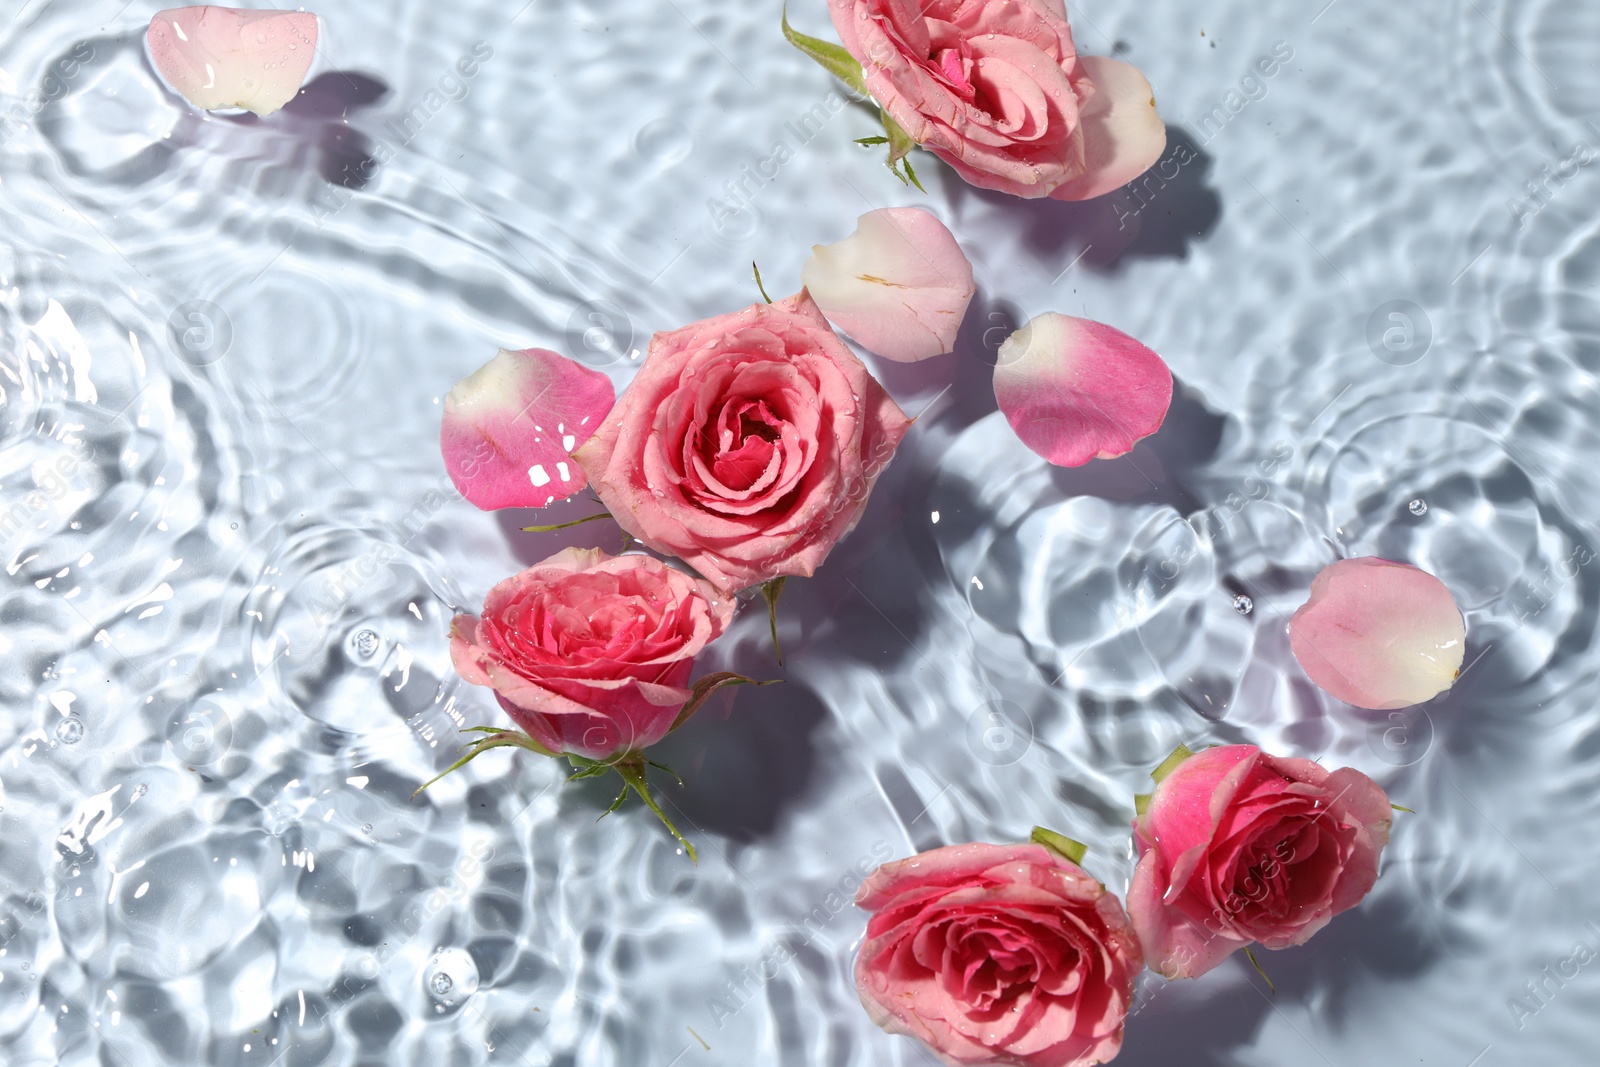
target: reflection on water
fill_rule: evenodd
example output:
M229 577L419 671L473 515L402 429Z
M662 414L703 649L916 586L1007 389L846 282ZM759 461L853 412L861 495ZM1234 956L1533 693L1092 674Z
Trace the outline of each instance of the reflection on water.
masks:
M852 103L801 144L787 127L833 88L779 37L774 12L648 4L358 4L329 1L318 72L300 99L268 120L196 114L160 88L142 54L146 9L34 3L0 30L0 526L6 574L0 598L0 1041L6 1063L430 1063L848 1065L919 1062L859 1011L848 973L864 921L847 900L871 865L946 841L1020 839L1042 821L1090 844L1088 867L1120 892L1131 873L1132 797L1174 744L1243 741L1367 770L1405 806L1375 894L1304 949L1264 956L1277 995L1241 964L1186 984L1145 977L1121 1063L1586 1063L1599 990L1590 971L1546 981L1594 932L1600 748L1595 686L1600 233L1594 222L1594 9L1580 0L1525 0L1424 12L1368 0L1275 14L1247 4L1074 7L1081 48L1123 54L1150 74L1173 133L1165 172L1099 202L1024 202L969 189L929 161L927 197L897 185L850 139L874 133L875 115ZM506 574L569 543L616 545L604 523L530 536L528 515L485 516L458 499L436 454L441 397L498 347L556 346L626 383L652 331L752 303L749 260L780 290L815 242L837 239L864 209L931 203L972 254L980 290L953 355L875 370L918 424L853 533L814 580L789 584L781 621L788 685L724 691L661 750L689 784L663 791L671 815L702 845L699 867L631 807L595 823L611 793L497 752L411 799L494 707L449 670L447 621ZM1328 700L1295 667L1284 626L1316 572L1339 555L1403 557L1442 577L1468 615L1468 663L1455 690L1416 710L1363 713ZM1167 427L1126 457L1062 472L1026 452L996 413L988 380L999 340L1045 310L1093 316L1134 334L1167 357L1179 382ZM761 612L749 611L703 666L775 676ZM736 205L729 190L782 139L793 157ZM819 3L790 5L798 29L825 32ZM1241 82L1269 54L1274 75Z

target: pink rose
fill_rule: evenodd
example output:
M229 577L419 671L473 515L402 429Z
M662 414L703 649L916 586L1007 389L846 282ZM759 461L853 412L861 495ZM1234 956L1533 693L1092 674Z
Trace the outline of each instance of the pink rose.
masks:
M646 545L684 560L722 590L735 590L779 576L809 576L860 518L872 487L911 423L830 327L805 290L795 296L653 335L644 366L590 439L573 456L621 527Z
M708 585L643 554L613 557L597 550L570 548L494 586L486 599L482 616L459 615L452 626L451 653L455 667L466 682L493 688L504 708L524 731L551 751L604 759L645 748L663 738L692 693L687 684L695 656L726 629L736 605L731 598L720 596Z
M1067 1067L1107 1062L1118 1053L1135 978L1143 966L1141 951L1119 901L1081 868L1039 844L999 845L977 843L945 847L882 866L861 886L856 903L872 913L856 966L856 984L864 1006L879 1027L920 1039L951 1065L1010 1064L1025 1067Z
M832 19L846 50L861 64L864 84L872 96L910 137L952 166L968 183L1021 196L1079 200L1101 195L1133 179L1157 161L1166 144L1165 128L1156 111L1149 83L1137 69L1113 59L1078 56L1061 0L831 0Z
M1211 748L1184 759L1160 781L1134 828L1141 856L1128 892L1128 909L1152 968L1168 977L1195 977L1215 967L1234 951L1255 942L1275 950L1304 943L1338 914L1356 905L1374 886L1381 851L1388 842L1392 811L1387 795L1370 777L1350 768L1330 772L1308 759L1271 757L1252 745Z

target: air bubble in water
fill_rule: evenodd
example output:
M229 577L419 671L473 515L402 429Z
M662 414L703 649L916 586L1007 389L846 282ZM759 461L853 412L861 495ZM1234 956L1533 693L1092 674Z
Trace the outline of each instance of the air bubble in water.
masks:
M1249 615L1253 609L1253 599L1246 595L1241 594L1236 596L1233 601L1233 607L1240 615Z
M451 948L438 951L430 959L424 969L423 976L424 988L433 999L451 1005L459 1003L475 993L479 984L479 975L477 967L471 956L462 949Z
M59 740L66 744L74 744L81 740L84 734L84 726L80 718L74 717L63 718L57 725L56 734Z
M354 634L352 640L352 646L357 656L363 659L369 659L378 651L381 641L380 637L375 631L368 629L362 629Z
M1420 517L1426 514L1428 510L1428 503L1419 497L1410 501L1408 509L1412 515Z

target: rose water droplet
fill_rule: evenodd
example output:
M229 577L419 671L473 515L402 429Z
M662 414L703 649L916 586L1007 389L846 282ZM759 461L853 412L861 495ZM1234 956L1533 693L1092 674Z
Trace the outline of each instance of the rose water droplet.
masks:
M1240 615L1249 615L1253 609L1253 600L1247 595L1240 594L1236 596L1233 601L1233 607Z
M74 744L81 740L84 734L84 727L81 719L74 717L68 717L61 720L56 726L56 734L60 741L66 744Z
M430 985L431 990L438 996L447 996L453 988L453 980L449 974L441 971L433 975Z
M370 834L373 830L373 824L369 823L364 823L361 828L362 833Z
M1428 509L1428 503L1419 497L1410 501L1408 505L1408 510L1415 516L1421 517L1427 513Z

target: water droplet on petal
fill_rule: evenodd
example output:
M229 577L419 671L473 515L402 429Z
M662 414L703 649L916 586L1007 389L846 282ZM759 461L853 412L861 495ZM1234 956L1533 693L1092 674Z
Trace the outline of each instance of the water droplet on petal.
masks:
M1246 595L1241 594L1236 596L1233 601L1233 607L1240 615L1249 615L1253 609L1253 599Z
M74 717L68 717L61 720L56 727L56 734L60 741L66 744L74 744L81 740L84 734L84 726L80 718Z
M1408 505L1408 510L1415 516L1421 517L1427 513L1428 509L1428 503L1419 497L1410 501Z

